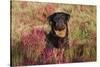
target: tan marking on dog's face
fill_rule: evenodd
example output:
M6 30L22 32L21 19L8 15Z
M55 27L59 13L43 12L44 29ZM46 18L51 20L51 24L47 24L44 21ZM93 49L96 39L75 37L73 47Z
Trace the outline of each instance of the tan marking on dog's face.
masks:
M62 30L61 31L57 30L54 29L55 32L57 36L61 37L65 37L66 35L66 28Z

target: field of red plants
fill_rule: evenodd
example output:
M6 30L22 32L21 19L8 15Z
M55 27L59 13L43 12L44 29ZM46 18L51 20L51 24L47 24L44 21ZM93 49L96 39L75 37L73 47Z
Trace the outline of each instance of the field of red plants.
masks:
M85 62L96 61L96 7L91 5L77 5L65 4L47 3L37 3L26 1L11 1L11 64L12 66L27 65L34 65L51 64L69 63L80 62ZM47 17L51 14L58 11L60 11L68 13L72 16L71 17L68 24L69 29L68 34L69 40L69 44L70 48L65 50L63 54L64 57L62 59L62 52L59 51L58 53L55 52L50 49L46 49L46 37L45 33L47 33L50 31L50 27L47 20ZM55 56L56 53L57 55Z

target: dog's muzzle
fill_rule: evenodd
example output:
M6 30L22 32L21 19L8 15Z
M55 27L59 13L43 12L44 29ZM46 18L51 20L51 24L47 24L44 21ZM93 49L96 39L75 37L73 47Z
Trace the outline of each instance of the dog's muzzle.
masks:
M62 38L66 36L66 25L65 28L61 30L55 30L54 28L55 33L57 36Z

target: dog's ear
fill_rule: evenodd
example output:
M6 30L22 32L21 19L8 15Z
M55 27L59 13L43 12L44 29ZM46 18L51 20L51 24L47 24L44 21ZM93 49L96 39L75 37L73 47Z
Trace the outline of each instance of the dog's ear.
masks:
M64 16L65 14L65 21L68 22L70 18L70 14L66 14L65 12Z
M48 15L47 19L50 25L52 25L53 20L54 16L54 14L53 14L49 16Z

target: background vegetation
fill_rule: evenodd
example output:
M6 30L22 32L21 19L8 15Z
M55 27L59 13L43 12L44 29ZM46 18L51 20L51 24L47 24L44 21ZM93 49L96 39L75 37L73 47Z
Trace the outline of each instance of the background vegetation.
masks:
M11 4L11 65L15 65L13 66L20 65L29 65L46 64L64 63L83 62L92 61L96 61L96 7L91 5L81 5L63 4L45 3L36 3L29 1L31 2L25 1L12 1ZM65 12L70 14L71 16L69 23L68 24L69 30L68 34L69 32L68 38L69 36L69 42L70 48L64 51L64 57L63 59L60 57L61 55L56 56L58 57L54 57L54 53L50 49L46 49L45 46L46 42L45 41L46 37L44 32L48 33L50 31L50 27L46 18L51 14L59 11ZM63 60L64 58L64 61L61 60ZM61 52L60 54L62 54Z

